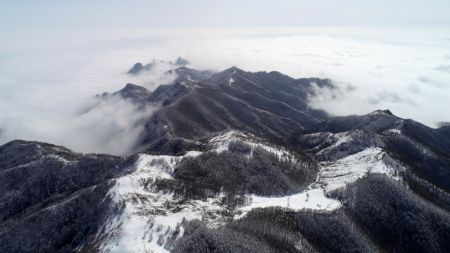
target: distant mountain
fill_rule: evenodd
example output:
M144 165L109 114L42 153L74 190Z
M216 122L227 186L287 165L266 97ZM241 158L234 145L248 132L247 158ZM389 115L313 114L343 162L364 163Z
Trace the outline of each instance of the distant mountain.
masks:
M177 61L171 71L178 75L173 83L161 85L152 92L143 87L131 84L116 92L103 94L97 99L125 99L141 106L158 105L158 110L142 122L144 126L133 155L125 157L76 153L66 148L45 143L15 140L0 147L0 252L256 252L450 252L450 129L445 125L435 129L409 119L401 119L388 110L379 110L368 114L335 117L309 106L308 100L316 94L316 88L337 89L329 79L306 78L296 79L277 72L249 72L233 67L220 72L197 70L178 65ZM136 68L144 72L145 65Z
M203 138L214 133L233 129L247 132L279 141L284 141L295 132L319 122L328 117L325 112L311 108L307 103L308 96L314 95L314 85L334 88L330 80L322 79L295 79L277 72L260 72L254 73L246 72L235 67L213 74L193 70L184 67L176 70L180 75L174 84L167 85L158 87L148 99L151 103L160 102L164 105L146 124L147 131L142 135L141 146L151 150L158 150L176 137L190 140ZM157 136L164 125L167 137Z
M126 73L135 75L140 73L144 68L143 64L141 63L137 63Z
M152 93L144 87L128 83L124 88L112 94L114 97L114 95L118 95L125 99L131 99L135 101L145 101Z
M181 57L178 57L175 62L175 65L184 66L190 64L190 62L188 60Z
M156 67L157 64L165 64L170 65L174 67L181 67L191 64L188 60L181 57L178 57L175 61L175 62L170 61L158 60L153 59L152 61L146 64L145 65L139 62L133 65L133 67L128 70L127 74L133 75L137 75L142 73L143 72L151 70Z

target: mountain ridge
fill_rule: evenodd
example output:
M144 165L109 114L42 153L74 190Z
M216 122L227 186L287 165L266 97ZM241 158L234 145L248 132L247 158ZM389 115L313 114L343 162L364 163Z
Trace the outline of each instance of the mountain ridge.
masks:
M316 87L337 89L329 79L305 78L295 79L278 72L249 72L233 67L217 73L194 70L183 66L172 70L179 75L173 83L159 86L152 92L141 86L129 84L117 92L100 95L98 99L116 98L130 101L140 108L158 104L160 109L140 123L146 125L131 156L115 156L103 154L82 154L63 147L39 142L16 140L0 146L0 252L216 252L445 252L449 250L450 220L450 138L446 126L434 129L414 121L398 117L388 110L378 110L368 114L335 117L309 107L308 98L315 95Z

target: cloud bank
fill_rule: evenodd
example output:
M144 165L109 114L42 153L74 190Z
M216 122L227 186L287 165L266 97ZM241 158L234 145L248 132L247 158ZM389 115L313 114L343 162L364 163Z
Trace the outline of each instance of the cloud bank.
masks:
M136 62L146 63L156 59L172 60L179 56L189 59L193 68L219 70L235 66L251 71L267 71L276 70L295 77L314 77L331 78L340 88L338 92L322 91L310 101L314 107L323 109L334 115L362 114L378 109L389 109L397 115L419 121L430 126L436 126L440 122L450 121L450 29L438 28L342 28L323 27L283 28L258 27L254 28L177 28L166 29L140 28L124 31L104 31L94 36L78 36L81 34L67 34L56 39L49 36L34 37L33 46L23 42L33 38L23 38L20 43L14 43L18 38L3 41L0 50L0 144L15 139L39 140L64 145L77 151L121 154L127 153L141 130L137 123L150 115L155 109L151 108L141 111L127 101L115 100L109 101L87 114L80 114L95 103L93 97L97 94L119 90L128 82L145 86L152 91L158 84L168 83L176 77L162 74L168 69L162 64L143 75L134 76L126 75L126 71Z

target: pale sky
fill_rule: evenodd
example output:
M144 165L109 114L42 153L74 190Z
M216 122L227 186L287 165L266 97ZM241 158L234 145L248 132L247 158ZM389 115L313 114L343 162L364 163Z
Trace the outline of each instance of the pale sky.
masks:
M132 0L128 1L118 0L86 0L68 1L46 0L22 1L0 0L0 29L4 31L35 29L66 29L84 27L104 27L164 26L242 26L277 25L291 26L304 25L338 25L357 26L374 25L379 26L394 25L398 26L409 25L450 25L450 0L384 0L372 1L350 0L255 0L229 0L225 1L209 0L191 0L187 1L175 0Z

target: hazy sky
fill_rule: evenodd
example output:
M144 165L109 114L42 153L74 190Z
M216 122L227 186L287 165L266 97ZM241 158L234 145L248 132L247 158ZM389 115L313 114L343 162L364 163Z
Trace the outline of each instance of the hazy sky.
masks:
M118 0L88 0L66 1L46 0L22 1L0 0L0 22L3 30L30 29L56 29L82 27L178 26L203 25L214 26L221 25L233 26L278 25L352 25L450 25L450 0L382 0L372 1L350 0L244 0L191 0L187 1L175 0L132 0L128 1Z

